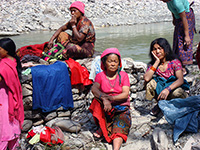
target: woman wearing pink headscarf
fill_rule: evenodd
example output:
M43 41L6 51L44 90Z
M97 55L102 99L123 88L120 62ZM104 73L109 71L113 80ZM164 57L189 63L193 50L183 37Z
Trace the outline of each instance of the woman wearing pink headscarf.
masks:
M94 51L95 35L95 31L94 27L92 23L88 18L84 16L85 10L84 11L85 6L83 2L77 1L76 1L71 4L70 8L71 14L71 20L70 20L64 25L59 28L54 34L51 38L48 44L48 48L52 48L53 46L53 42L56 38L56 42L62 43L65 47L65 49L62 53L65 59L69 58L78 59L83 58L92 57ZM63 31L68 30L72 30L72 36L65 32Z
M127 73L121 70L122 65L121 61L121 57L119 52L117 48L108 48L102 53L101 58L101 68L103 72L98 73L95 78L95 81L92 87L92 91L95 97L89 109L93 116L98 128L96 132L92 135L96 138L104 137L108 143L113 143L113 149L116 150L120 149L122 142L126 142L129 131L131 124L131 118L129 109L130 105L129 93L130 85L129 78Z

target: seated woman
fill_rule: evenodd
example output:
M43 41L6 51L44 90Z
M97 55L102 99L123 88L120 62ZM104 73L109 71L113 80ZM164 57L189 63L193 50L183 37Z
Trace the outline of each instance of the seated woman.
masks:
M56 42L62 43L65 47L65 49L63 52L63 57L66 59L70 57L70 58L77 59L92 57L93 53L94 53L95 33L94 27L92 23L88 18L84 16L84 7L85 7L84 3L83 3L79 1L76 1L71 4L70 8L71 14L71 20L69 21L58 29L51 38L48 44L49 49L53 47L53 42L56 38ZM65 32L63 31L68 30L66 29L72 30L72 36Z
M94 137L99 138L103 136L108 143L113 143L113 149L116 150L120 149L122 142L126 142L129 131L131 124L131 119L129 107L130 107L130 103L129 94L130 84L128 74L121 70L121 57L119 52L117 48L108 48L102 53L101 58L101 68L103 72L98 73L95 78L95 81L92 87L92 91L95 97L89 109L93 115L96 124L99 129L94 133Z
M182 69L182 64L181 62L173 52L171 49L170 45L166 39L162 38L158 38L153 41L152 42L150 46L150 52L149 54L151 58L151 60L148 65L147 71L144 75L144 79L147 84L146 87L146 99L151 101L154 97L156 100L163 100L177 98L185 98L189 95L183 90L189 90L189 85L185 79L184 81ZM152 111L152 115L156 115L159 111L157 104Z

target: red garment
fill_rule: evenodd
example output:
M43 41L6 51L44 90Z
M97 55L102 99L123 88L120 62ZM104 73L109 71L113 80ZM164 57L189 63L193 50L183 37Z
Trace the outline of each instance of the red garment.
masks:
M40 133L40 141L46 143L51 146L51 142L53 144L61 144L65 141L63 141L64 137L63 133L61 134L62 131L58 128L60 127L51 128L47 126L45 126L45 130ZM33 137L36 134L33 129L32 130L28 132L28 134L26 138L28 138L28 139Z
M89 73L87 69L79 64L79 63L74 60L70 58L67 60L64 61L68 64L68 65L70 69L71 73L71 85L76 85L81 84L85 86L92 84L92 82L89 78Z
M17 64L15 59L14 61L9 58L2 58L4 59L0 59L0 74L3 78L5 82L8 87L9 91L8 92L8 96L9 102L8 100L9 108L8 112L9 114L9 120L12 122L14 119L15 118L19 121L21 129L23 124L24 119L24 115L23 98L21 85L18 77L18 73L16 67Z
M17 53L17 54L20 58L21 59L26 55L30 54L28 55L34 55L40 57L42 57L42 52L43 52L45 47L47 46L48 42L44 42L46 43L40 44L30 45L19 48L16 53Z
M113 134L109 137L108 135L108 131L106 125L105 115L102 105L95 99L93 99L93 100L89 108L89 109L93 116L96 124L100 126L102 132L105 139L108 143L112 143L112 142L115 138L120 137L126 142L127 140L127 136L123 134L119 133ZM98 121L98 122L95 121L99 120Z
M200 42L199 42L196 55L196 58L199 69L200 69Z

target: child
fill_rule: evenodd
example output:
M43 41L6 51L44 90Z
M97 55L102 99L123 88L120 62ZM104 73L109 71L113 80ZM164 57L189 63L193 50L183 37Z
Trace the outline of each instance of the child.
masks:
M21 131L24 119L24 111L22 98L23 98L22 94L22 90L19 78L21 78L21 64L19 58L17 57L15 52L16 48L15 43L9 38L2 38L4 39L0 39L0 115L0 149L2 150L6 150L7 148L12 149L12 150L17 148Z

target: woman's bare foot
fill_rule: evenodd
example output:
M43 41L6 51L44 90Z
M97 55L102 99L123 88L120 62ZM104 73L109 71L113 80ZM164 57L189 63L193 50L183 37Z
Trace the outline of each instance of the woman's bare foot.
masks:
M101 138L103 134L100 128L95 132L93 134L94 138L97 139Z

